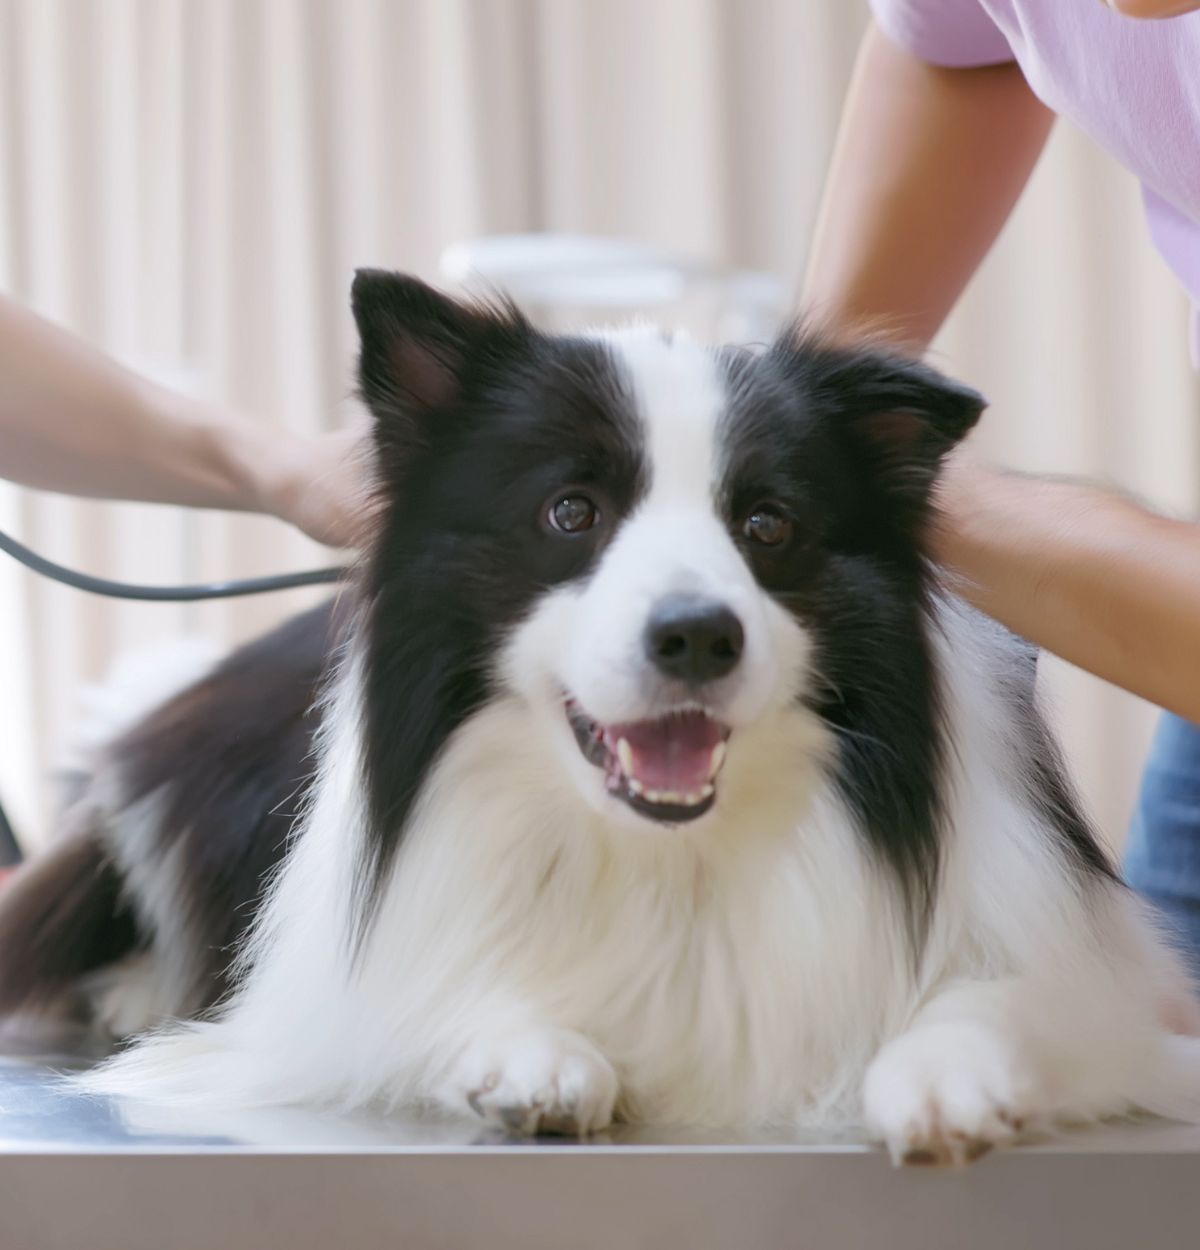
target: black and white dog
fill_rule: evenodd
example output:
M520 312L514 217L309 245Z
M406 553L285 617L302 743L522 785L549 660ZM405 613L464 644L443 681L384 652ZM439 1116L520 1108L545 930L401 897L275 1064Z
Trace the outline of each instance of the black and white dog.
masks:
M380 527L353 591L230 656L101 751L57 845L9 888L0 917L0 1006L11 1014L81 1003L117 1036L173 1020L85 1078L89 1088L179 1104L434 1105L520 1131L595 1132L615 1118L658 1123L864 1125L901 1159L960 1162L1038 1122L1075 1121L1139 1108L1190 1116L1200 1100L1200 1040L1172 1033L1168 1020L1190 1010L1190 987L1088 831L1034 703L1031 652L939 588L917 545L940 460L978 418L981 398L911 360L789 332L765 353L712 349L644 327L569 339L540 334L510 307L464 306L407 277L363 271L354 283L362 394L374 417Z

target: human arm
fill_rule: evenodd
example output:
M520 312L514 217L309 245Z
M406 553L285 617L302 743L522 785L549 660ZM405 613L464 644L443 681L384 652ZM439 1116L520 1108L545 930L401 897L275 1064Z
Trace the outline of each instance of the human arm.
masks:
M925 63L872 27L864 41L846 107L805 290L805 303L846 334L865 321L918 349L927 345L993 241L1023 187L1049 132L1050 118L1013 65L943 70ZM946 469L931 552L961 577L961 590L980 608L1049 651L1164 706L1200 721L1200 529L1153 515L1129 501L1080 484L1037 480L988 471L957 458Z
M1186 718L1200 723L1200 526L1159 516L1128 499L1079 482L1041 479L983 468L959 456L948 463L939 488L936 519L932 529L932 555L960 577L957 588L979 608L1047 651Z
M268 430L221 407L181 396L126 370L70 334L9 299L0 296L0 476L33 487L76 495L268 513L293 523L320 542L352 546L360 536L366 509L355 453L361 437L356 429L310 438L272 428Z
M802 305L840 333L864 324L919 349L928 344L996 238L1028 179L1049 134L1053 115L1036 99L1015 63L948 69L929 64L896 44L872 23L864 38L847 97L804 286Z

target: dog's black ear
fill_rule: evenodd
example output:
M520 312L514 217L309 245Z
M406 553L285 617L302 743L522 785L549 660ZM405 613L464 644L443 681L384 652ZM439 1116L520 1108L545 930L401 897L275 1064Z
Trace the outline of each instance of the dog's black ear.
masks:
M382 444L410 442L422 418L453 409L475 377L519 346L531 332L529 325L511 303L469 304L447 297L413 276L379 270L360 269L354 278L351 303L361 342L359 380L361 396L376 419L377 436Z
M836 348L816 351L810 377L824 407L832 411L835 431L860 469L883 491L898 501L919 507L924 504L943 458L974 426L987 404L977 391L951 380L921 361L883 350Z

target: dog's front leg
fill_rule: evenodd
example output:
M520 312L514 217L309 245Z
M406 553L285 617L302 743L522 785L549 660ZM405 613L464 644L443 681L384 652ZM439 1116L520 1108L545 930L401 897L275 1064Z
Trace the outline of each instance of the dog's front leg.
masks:
M887 1146L895 1163L963 1166L996 1146L1009 1144L1026 1125L1053 1115L1055 1058L1033 1026L1035 997L1018 979L992 982L962 982L945 988L920 1010L907 1030L884 1045L866 1073L862 1105L868 1131Z
M494 1126L522 1134L550 1133L585 1136L611 1124L619 1083L613 1067L587 1038L571 1030L531 1024L515 1024L510 1020L502 1025L482 1028L461 1053L438 1090L437 1100L451 1112L473 1114Z

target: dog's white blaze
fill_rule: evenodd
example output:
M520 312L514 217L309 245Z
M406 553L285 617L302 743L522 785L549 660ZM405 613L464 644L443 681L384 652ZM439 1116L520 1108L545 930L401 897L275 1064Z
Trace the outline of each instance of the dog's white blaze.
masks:
M647 459L651 475L646 510L680 509L711 512L718 476L717 429L726 404L726 383L711 352L681 333L667 338L655 327L639 327L603 336L632 392L644 433Z
M607 793L601 773L582 758L562 714L562 694L568 691L592 718L609 725L650 718L666 710L661 680L648 662L643 642L648 618L659 601L676 594L694 595L722 603L736 612L745 632L744 652L736 671L721 684L711 711L735 730L731 746L734 756L762 751L762 742L778 732L779 719L795 717L797 698L806 686L810 639L794 618L761 592L719 512L720 465L719 424L727 402L725 378L710 352L684 337L667 338L648 328L614 333L605 340L635 409L648 488L630 516L621 521L597 568L583 585L568 585L544 597L514 636L498 666L508 685L532 707L540 735L595 810L645 831L649 824ZM818 726L808 725L809 737L821 738Z
M1022 784L1014 703L1003 691L1014 661L1009 641L953 602L942 602L934 653L950 724L944 873L928 945L916 974L895 881L871 859L827 771L828 735L791 697L807 662L802 633L755 589L710 504L718 401L711 363L695 348L622 341L652 448L652 490L586 588L559 589L544 599L497 659L507 692L473 717L450 742L424 788L358 962L345 942L363 830L358 669L348 662L327 715L316 800L253 937L246 983L220 1019L151 1038L84 1080L92 1088L190 1104L434 1102L464 1114L484 1056L499 1089L569 1088L599 1123L617 1073L619 1111L661 1122L827 1124L862 1118L900 1154L931 1139L1001 1141L1016 1120L1104 1114L1137 1106L1180 1111L1200 1091L1200 1041L1166 1037L1158 1015L1185 984L1127 893L1066 871ZM715 576L777 684L776 697L742 705L713 812L688 830L660 831L617 818L566 733L557 679L570 675L600 703L637 708L639 673L621 597L642 606L664 577Z
M627 520L583 593L570 654L564 656L559 671L590 714L605 722L637 719L654 713L645 695L653 676L646 671L642 643L646 621L656 601L682 592L722 602L738 615L746 634L742 662L728 682L720 715L735 727L758 721L774 703L792 702L801 689L810 642L792 617L761 593L719 513L721 462L718 429L728 401L726 380L711 352L681 334L668 339L655 330L637 329L609 335L606 340L633 398L642 434L649 485L645 496Z

